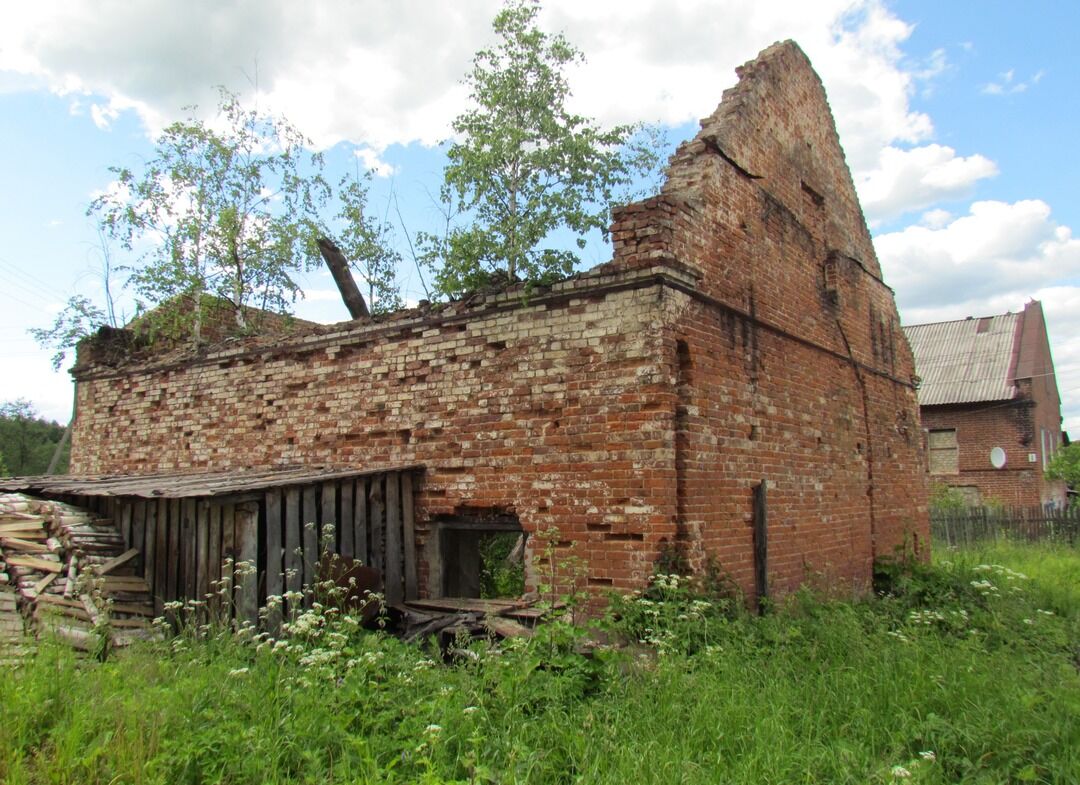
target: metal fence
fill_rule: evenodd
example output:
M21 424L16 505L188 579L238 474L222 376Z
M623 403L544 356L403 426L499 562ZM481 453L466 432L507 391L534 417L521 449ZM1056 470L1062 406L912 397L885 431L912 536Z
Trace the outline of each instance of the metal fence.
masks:
M936 542L950 546L963 546L989 540L1006 539L1025 541L1052 541L1063 542L1076 546L1080 541L1080 508L1047 511L1042 507L1028 508L974 508L959 510L932 510L930 516L932 536Z

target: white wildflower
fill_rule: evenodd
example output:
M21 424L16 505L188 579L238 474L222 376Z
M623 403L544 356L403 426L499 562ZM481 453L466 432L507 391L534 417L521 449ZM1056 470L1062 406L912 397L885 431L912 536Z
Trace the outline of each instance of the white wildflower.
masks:
M891 773L894 778L910 778L911 774L910 770L902 766L897 765L892 767Z

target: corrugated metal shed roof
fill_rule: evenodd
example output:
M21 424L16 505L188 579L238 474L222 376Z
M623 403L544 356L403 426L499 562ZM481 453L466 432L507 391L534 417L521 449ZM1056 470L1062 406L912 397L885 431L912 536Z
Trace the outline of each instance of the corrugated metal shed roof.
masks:
M1006 400L1013 398L1017 392L1011 374L1022 315L1010 314L903 327L915 357L916 372L922 380L918 393L920 406Z
M176 498L224 496L284 486L303 485L332 480L394 472L420 470L423 465L412 464L365 470L318 467L297 467L253 470L125 476L109 475L82 476L60 475L0 478L0 490L9 492L26 491L40 493L98 496L130 496L144 498Z

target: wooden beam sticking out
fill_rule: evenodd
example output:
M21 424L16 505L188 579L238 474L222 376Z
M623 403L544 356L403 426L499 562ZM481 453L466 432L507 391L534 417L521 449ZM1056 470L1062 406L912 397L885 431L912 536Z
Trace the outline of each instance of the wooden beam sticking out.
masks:
M767 599L769 595L768 582L768 544L767 539L768 527L767 504L767 481L763 480L754 489L754 535L753 539L754 551L755 584L758 613L763 613L767 606Z
M330 270L345 304L353 320L368 317L370 313L367 305L349 269L349 263L341 250L329 238L318 238L317 243L321 254Z
M131 548L120 555L101 564L97 569L97 575L106 575L114 569L124 564L132 559L140 553L137 548Z

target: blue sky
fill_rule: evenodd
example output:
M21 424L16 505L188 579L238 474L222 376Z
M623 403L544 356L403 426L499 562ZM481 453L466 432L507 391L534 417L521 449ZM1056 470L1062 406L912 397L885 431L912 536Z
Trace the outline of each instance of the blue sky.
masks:
M824 81L887 280L895 289L904 322L913 323L1017 310L1032 296L1044 301L1068 427L1080 434L1080 243L1072 235L1080 220L1074 185L1080 178L1080 158L1071 153L1080 117L1075 85L1080 64L1074 39L1080 14L1071 2L948 2L673 0L595 0L589 3L549 0L541 19L545 28L564 31L589 59L572 77L578 109L606 122L661 121L674 141L687 137L735 80L734 68L777 39L794 38L805 49ZM393 190L411 231L432 226L438 215L428 195L438 187L442 158L437 146L467 98L459 82L475 49L489 43L495 0L451 4L424 0L294 3L278 0L178 4L164 0L7 4L0 11L0 288L0 400L29 397L43 413L63 422L70 414L71 384L26 334L27 327L46 326L70 294L100 298L98 238L86 208L94 193L110 186L110 165L136 166L153 152L153 134L193 104L212 108L217 83L251 95L257 83L260 103L286 115L328 152L329 170L338 174L358 161L374 169L372 207L383 211ZM299 315L328 322L347 316L327 276L308 275ZM407 297L423 296L416 274L406 265L400 275ZM609 259L608 249L595 245L584 254L589 265Z

